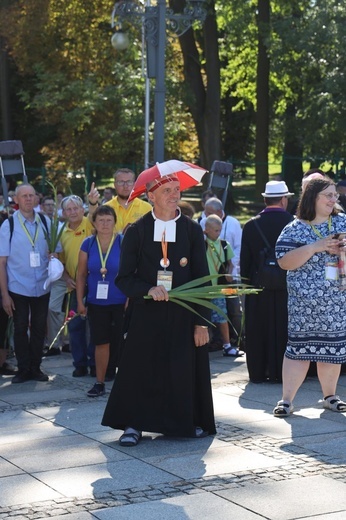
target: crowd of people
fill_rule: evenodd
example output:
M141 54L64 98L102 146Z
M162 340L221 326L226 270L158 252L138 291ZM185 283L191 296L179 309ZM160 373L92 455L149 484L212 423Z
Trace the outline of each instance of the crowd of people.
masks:
M71 352L74 377L92 376L96 381L86 395L96 397L105 395L105 381L114 381L102 421L103 425L124 431L119 441L122 446L137 446L144 430L171 436L203 437L215 433L208 351L221 350L226 357L246 356L249 378L252 383L283 383L283 393L273 412L276 417L287 417L293 410L293 400L312 363L316 363L325 408L340 412L346 411L346 403L339 398L336 388L342 363L346 363L345 292L340 289L339 258L346 230L346 218L343 208L338 205L338 186L320 170L311 170L304 175L298 205L287 210L292 195L284 181L269 181L262 194L265 208L242 227L237 219L225 213L222 203L211 189L202 194L202 215L196 221L193 205L180 199L180 179L172 173L146 184L147 201L137 197L129 199L136 178L132 170L123 167L114 173L114 187L105 187L102 197L93 183L85 201L77 195L40 196L30 184L20 184L11 197L13 203L0 228L0 375L13 375L12 384L50 380L41 368L42 357ZM286 280L276 287L262 285L258 294L211 300L218 312L199 307L196 314L169 301L169 290L206 275L223 275L218 283L232 284L245 283L256 286L263 256L271 248ZM13 318L13 339L17 368L11 366L6 356L5 334L9 318ZM55 251L50 251L47 241L56 211L63 227L59 244ZM48 266L54 257L63 263L63 275L47 281ZM67 334L60 331L67 317ZM208 320L216 326L208 328Z

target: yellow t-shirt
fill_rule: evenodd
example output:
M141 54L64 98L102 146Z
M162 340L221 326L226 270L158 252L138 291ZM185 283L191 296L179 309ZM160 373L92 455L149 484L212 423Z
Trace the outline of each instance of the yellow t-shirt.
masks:
M108 201L105 205L109 205L113 208L116 214L117 221L114 229L116 233L122 233L126 226L136 221L141 217L153 209L149 203L138 198L135 198L126 209L118 202L118 198L116 195L112 200Z
M71 278L76 279L78 263L78 259L80 247L85 238L91 235L94 229L93 223L86 217L83 218L79 226L75 229L71 229L68 223L64 229L60 240L63 250L63 252L59 256Z

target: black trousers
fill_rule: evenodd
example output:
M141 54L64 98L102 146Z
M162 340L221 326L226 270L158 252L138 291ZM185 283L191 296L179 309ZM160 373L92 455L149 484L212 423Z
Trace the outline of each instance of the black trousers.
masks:
M10 292L10 295L14 303L15 309L13 314L14 326L14 345L19 371L34 370L38 370L41 363L46 329L49 299L49 293L39 297L29 297Z

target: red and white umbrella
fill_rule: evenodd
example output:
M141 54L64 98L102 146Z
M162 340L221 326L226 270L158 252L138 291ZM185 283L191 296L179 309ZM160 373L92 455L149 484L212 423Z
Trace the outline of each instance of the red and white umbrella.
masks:
M169 175L174 175L180 180L180 190L182 191L199 184L203 176L207 170L191 163L181 161L172 159L155 165L141 172L136 181L128 199L128 203L132 201L135 198L146 192L146 185L155 180L159 180Z

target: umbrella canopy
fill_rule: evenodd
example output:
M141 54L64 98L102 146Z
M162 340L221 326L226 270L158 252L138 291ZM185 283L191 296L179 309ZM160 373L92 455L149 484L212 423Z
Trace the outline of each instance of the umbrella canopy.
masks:
M170 160L162 163L158 163L150 168L146 169L139 175L129 196L128 203L146 191L146 185L156 180L157 181L163 180L167 175L175 175L178 179L180 183L180 190L182 191L198 184L207 170L205 169L190 163L177 160Z

